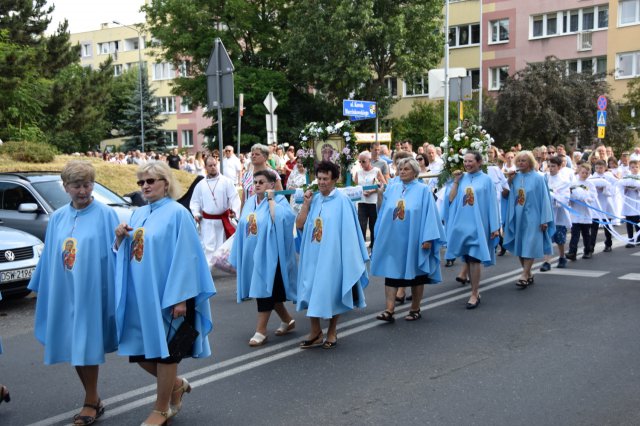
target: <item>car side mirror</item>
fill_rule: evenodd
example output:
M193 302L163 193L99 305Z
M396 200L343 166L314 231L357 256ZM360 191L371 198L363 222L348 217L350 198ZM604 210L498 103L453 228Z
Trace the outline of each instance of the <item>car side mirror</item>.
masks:
M127 196L123 196L125 197L121 197L129 204L132 204L132 200L131 197Z
M18 211L21 213L34 213L38 211L38 205L35 203L23 203L18 206Z

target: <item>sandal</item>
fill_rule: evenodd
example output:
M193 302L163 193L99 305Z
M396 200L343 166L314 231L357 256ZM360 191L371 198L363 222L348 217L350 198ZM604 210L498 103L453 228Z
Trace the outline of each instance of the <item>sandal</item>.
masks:
M467 279L466 278L462 278L457 276L454 280L458 282L462 284L460 285L464 285L471 282Z
M170 407L168 411L166 411L152 410L153 413L159 414L165 418L164 422L160 424L155 424L143 422L140 426L164 426L168 425L168 420L172 417L177 413L173 413L171 408Z
M93 424L98 419L104 414L105 410L104 406L99 399L97 404L92 404L84 403L83 407L94 409L96 413L95 416L83 415L78 414L74 415L73 419L74 421L73 425L80 425L84 426Z
M309 340L305 340L301 342L299 346L301 350L302 349L307 349L322 346L323 344L323 333L321 330L315 337Z
M519 279L516 283L517 286L521 288L525 288L529 285L529 281L524 279Z
M528 278L527 283L528 286L534 284L534 277L533 275Z
M448 259L447 261L446 259L445 267L450 267L454 265L455 259Z
M395 300L395 302L400 305L404 304L405 302L405 297L397 297L396 295Z
M384 321L390 323L395 321L394 317L394 312L391 312L387 310L384 311L375 318L378 320Z
M422 316L420 312L420 310L410 310L409 313L403 318L407 321L415 321L422 318Z
M291 331L295 328L295 321L296 320L292 319L287 323L288 322L281 322L280 326L276 329L275 334L277 336L281 336L285 335Z
M182 400L185 393L190 393L192 389L191 385L189 383L185 378L181 378L182 382L181 386L178 388L173 390L172 394L176 394L179 393L179 402L176 404L170 404L169 418L170 418L178 414L181 409L182 405Z
M257 331L249 341L249 346L254 347L256 347L261 346L265 344L267 340L267 336L258 332Z
M1 385L0 388L0 405L3 401L9 403L11 399L9 391L7 387L3 385Z
M322 345L323 350L324 349L334 349L337 345L337 338L336 336L336 340L332 342L327 340L326 339Z

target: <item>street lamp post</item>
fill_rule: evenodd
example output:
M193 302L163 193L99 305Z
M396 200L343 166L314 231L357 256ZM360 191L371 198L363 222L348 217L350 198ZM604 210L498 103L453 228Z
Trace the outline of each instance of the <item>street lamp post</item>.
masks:
M138 35L138 46L139 68L139 75L138 79L140 96L140 119L141 141L142 152L144 152L144 145L145 141L144 130L144 118L143 95L143 88L142 75L143 71L142 52L142 35L140 30L134 27L127 25L122 24L117 21L111 21L115 24L134 30Z

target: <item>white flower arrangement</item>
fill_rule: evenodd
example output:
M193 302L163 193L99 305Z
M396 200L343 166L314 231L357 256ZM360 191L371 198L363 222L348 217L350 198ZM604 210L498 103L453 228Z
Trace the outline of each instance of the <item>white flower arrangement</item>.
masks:
M438 178L438 186L442 187L451 177L454 171L459 170L463 170L463 163L462 158L469 150L478 151L482 156L484 164L488 161L488 150L495 140L480 125L470 125L469 126L456 128L451 136L445 136L440 144L442 151L443 169ZM486 170L486 165L483 165L483 169Z

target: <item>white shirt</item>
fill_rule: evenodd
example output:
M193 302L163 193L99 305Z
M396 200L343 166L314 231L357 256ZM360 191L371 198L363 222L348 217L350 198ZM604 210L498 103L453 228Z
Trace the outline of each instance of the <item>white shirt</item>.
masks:
M190 209L194 216L202 216L202 211L214 215L222 214L226 210L230 209L234 211L237 217L239 217L240 209L240 200L236 189L232 181L225 176L219 174L215 177L202 179L195 187L190 203Z
M223 175L227 177L236 185L240 183L239 179L239 175L242 170L242 165L239 159L233 154L229 159L225 155L222 160L222 171Z

